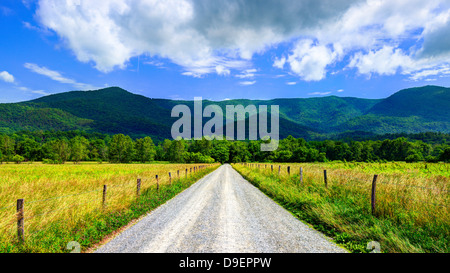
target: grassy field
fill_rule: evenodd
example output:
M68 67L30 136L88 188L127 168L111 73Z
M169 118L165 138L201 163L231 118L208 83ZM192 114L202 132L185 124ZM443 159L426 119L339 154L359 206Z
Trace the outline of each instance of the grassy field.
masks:
M273 164L262 163L249 165L233 164L234 168L257 187L300 219L333 238L337 242L353 252L368 252L366 246L370 241L380 242L381 252L441 252L450 253L450 177L449 164L441 163L406 163L402 162L382 163L363 163L329 162L331 163ZM371 196L372 182L374 174L378 175L376 191L376 207L374 216L371 210ZM303 183L300 185L300 167L303 167ZM324 173L327 169L327 187L325 187ZM286 172L290 165L290 175ZM278 175L279 165L281 171Z
M68 242L75 241L81 244L81 249L85 250L102 240L106 236L133 220L150 211L176 195L206 174L217 168L217 164L198 169L201 164L111 164L86 163L78 164L67 163L63 165L49 165L38 163L31 164L0 164L0 245L0 252L70 252L66 248ZM24 199L24 220L25 238L24 242L20 242L17 235L17 218L16 207L17 199ZM137 179L141 179L141 194L137 198ZM103 185L107 185L106 201L103 205ZM169 182L169 171L172 175L172 183ZM157 188L156 175L160 176ZM178 169L181 175L178 179ZM188 168L188 175L184 172Z

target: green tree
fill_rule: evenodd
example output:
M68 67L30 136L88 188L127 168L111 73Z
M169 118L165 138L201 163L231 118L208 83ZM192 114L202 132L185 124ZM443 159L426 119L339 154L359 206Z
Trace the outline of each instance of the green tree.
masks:
M356 141L352 141L350 145L351 155L352 153L351 160L353 161L357 161L359 162L363 160L363 144L360 142Z
M76 136L70 140L70 148L71 158L74 162L78 163L82 160L86 159L88 155L88 149L89 141L84 137L80 136Z
M169 151L171 144L172 146L172 142L173 141L166 139L161 143L159 144L156 150L156 156L157 160L162 160L169 161Z
M376 159L376 155L374 153L374 147L372 142L368 141L362 143L361 157L361 161L366 162L368 162Z
M298 162L307 162L309 154L309 150L308 148L304 146L299 146L301 147L297 147L293 152L293 161Z
M35 161L38 160L42 158L41 145L34 140L34 139L27 137L26 137L22 140L17 142L16 149L17 154L23 155L22 156L26 159L31 161Z
M117 163L128 163L132 161L134 152L133 142L131 138L122 134L117 134L116 136L115 134L109 144L109 156L110 162Z
M25 160L23 156L19 155L16 155L11 159L15 162L17 163L15 164L19 164Z
M3 155L3 159L6 161L10 161L15 153L14 152L15 143L14 139L6 135L0 135L0 149Z
M407 156L405 157L405 161L408 162L416 162L424 160L424 158L420 150L416 149L413 147L414 148L410 148L407 152Z
M201 154L203 153L184 152L183 156L184 160L184 162L189 163L214 163L214 159L209 156L205 155Z
M280 162L290 162L292 157L293 157L293 153L289 150L280 150L278 154L277 155L277 161Z
M170 146L168 150L168 157L167 159L171 162L183 162L184 158L183 156L185 151L185 141L183 140L175 140L173 141L172 141Z
M249 151L245 142L237 141L232 141L230 145L229 146L229 161L233 163L244 162L248 161L250 159L251 155Z
M204 155L210 155L213 147L212 146L212 141L208 140L204 137L203 136L201 140L192 140L191 144L189 148L189 152L200 153L201 153Z
M143 163L149 161L153 161L155 157L156 152L154 143L150 137L144 137L146 138L136 140L136 156L137 160Z
M229 150L228 146L227 141L223 140L219 141L216 141L214 145L214 147L211 153L211 157L217 162L224 163L229 162Z
M310 162L324 162L328 159L326 159L326 154L322 152L322 153L318 150L314 148L309 148L307 156L307 161Z
M54 149L56 153L58 161L63 164L67 161L70 155L70 148L68 143L67 140L63 139L59 139L61 140L56 140L56 142L54 144Z
M89 142L89 158L92 160L100 161L104 161L108 160L108 148L105 142L105 140L97 138L94 139Z
M405 159L405 161L409 163L413 162L417 162L423 160L423 158L419 153L414 151L415 152L410 153Z
M439 157L439 160L447 162L450 162L450 147L446 147L442 152Z
M63 164L67 161L70 155L70 148L68 143L66 139L56 139L58 140L53 140L46 143L44 145L42 149L44 158L49 158L56 162Z

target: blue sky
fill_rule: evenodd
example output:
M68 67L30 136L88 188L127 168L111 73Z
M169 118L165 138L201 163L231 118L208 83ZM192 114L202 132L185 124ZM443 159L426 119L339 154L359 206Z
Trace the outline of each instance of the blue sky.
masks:
M450 86L450 4L444 0L421 1L417 0L354 0L314 1L310 0L224 1L194 0L107 0L103 1L75 0L0 0L0 102L15 102L33 99L44 95L76 90L90 90L113 86L119 86L131 92L154 98L183 99L191 100L195 97L216 100L243 98L253 99L302 98L334 95L369 98L384 98L403 88L427 85Z

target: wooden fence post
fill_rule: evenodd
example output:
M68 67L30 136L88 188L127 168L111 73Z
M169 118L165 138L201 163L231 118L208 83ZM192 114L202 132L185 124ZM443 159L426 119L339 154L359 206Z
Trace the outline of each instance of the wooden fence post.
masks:
M304 168L300 167L300 184L303 184L303 169Z
M371 201L372 215L375 215L376 209L376 183L378 175L374 175L372 183Z
M107 185L104 185L103 188L103 192L102 203L102 207L104 208L106 204L106 199L107 189Z
M290 175L290 166L288 166L287 169L288 175Z
M185 176L187 179L188 170L186 167L185 172Z
M281 171L281 165L279 165L278 171L278 175L280 175Z
M137 199L140 195L141 183L141 179L137 179L137 191L136 193Z
M169 181L171 185L172 183L172 181L171 172L169 172Z
M327 187L327 170L324 170L324 179L325 187Z
M156 175L157 187L157 193L159 190L159 179L158 175Z
M17 202L17 228L18 238L20 242L24 242L24 199L18 199Z

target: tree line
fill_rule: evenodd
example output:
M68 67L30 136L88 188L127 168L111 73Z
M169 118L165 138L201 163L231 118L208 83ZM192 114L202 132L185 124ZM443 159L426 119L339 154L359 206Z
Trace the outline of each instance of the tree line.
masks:
M165 140L155 144L150 136L134 139L124 134L108 135L78 131L62 132L23 132L10 135L0 135L0 162L7 162L42 161L46 163L60 164L69 161L75 162L88 161L119 163L166 161L181 163L246 162L322 162L338 160L365 162L390 161L403 161L410 162L425 161L429 162L450 161L450 144L444 139L439 143L426 143L421 140L410 140L404 137L399 137L395 139L352 141L323 140L319 141L307 141L301 138L288 137L280 141L278 150L271 152L264 152L260 150L261 141L243 141L209 140L205 138L198 140Z

